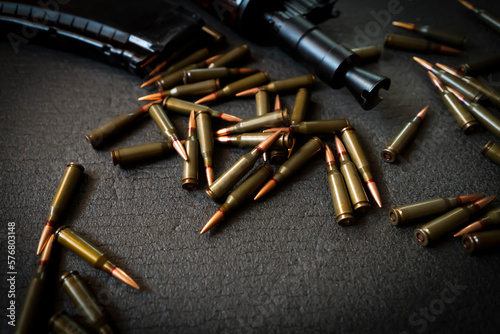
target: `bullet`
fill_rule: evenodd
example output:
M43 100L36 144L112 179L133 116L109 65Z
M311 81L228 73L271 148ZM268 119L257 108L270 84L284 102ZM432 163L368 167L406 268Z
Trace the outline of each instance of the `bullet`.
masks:
M107 315L102 307L98 303L88 285L79 274L77 271L70 271L62 275L60 279L60 283L63 289L77 307L87 323L97 332L101 334L110 334L114 332L111 326Z
M325 142L325 158L327 166L328 175L327 179L332 199L336 220L340 226L351 226L354 221L353 211L350 198L345 183L343 176L337 168L335 162L334 154Z
M399 22L395 21L391 23L396 26L411 30L430 40L450 46L456 48L463 49L467 41L466 37L458 34L452 33L448 31L429 26L430 25L419 25L412 23Z
M87 134L86 137L87 140L94 148L99 146L108 141L125 130L133 125L139 124L137 122L147 116L147 111L152 104L157 102L154 101L130 113L124 114L119 116L105 124Z
M387 34L385 40L385 46L390 48L403 50L406 51L412 51L426 53L453 54L457 54L461 52L459 49L454 48L439 44L423 39L394 34Z
M213 28L209 26L205 25L201 27L202 31L207 35L210 40L211 43L218 44L223 44L227 41L225 35L217 31Z
M63 311L60 311L51 317L49 321L49 326L51 333L64 334L91 334L87 330L78 324L70 315Z
M196 69L184 71L183 77L183 81L185 84L197 82L211 79L215 79L226 78L236 76L245 76L261 72L257 69L247 68L233 68L219 67L217 68L210 68Z
M354 164L350 159L346 151L344 146L340 140L336 135L335 139L339 160L339 168L342 175L345 181L352 205L355 211L362 213L366 212L370 206L368 199L361 180Z
M169 110L185 116L189 116L192 110L197 111L209 111L211 118L221 119L225 121L232 122L238 122L243 120L238 117L228 114L216 111L206 106L198 104L193 103L173 97L166 97L163 102L163 106Z
M454 237L465 235L464 234L476 232L488 226L495 225L500 225L500 207L495 208L495 209L488 211L484 217L477 221L469 225L454 235Z
M121 269L110 262L106 255L99 250L87 240L80 236L67 226L61 226L55 233L55 237L57 242L79 257L81 258L95 268L103 271L109 275L136 289L140 289L138 285Z
M498 248L500 244L500 230L496 228L496 230L480 232L476 233L466 234L462 237L462 244L465 250L470 253L479 252L487 250L494 248Z
M481 153L494 162L498 165L500 165L500 145L497 144L491 140L485 146L482 150Z
M175 132L175 129L173 124L166 114L166 113L160 104L153 104L149 109L149 113L151 117L154 121L158 128L166 139L168 139L178 153L184 160L188 160L184 147L180 142Z
M219 223L229 213L235 210L267 180L271 177L273 170L268 164L264 163L258 167L232 192L228 196L225 202L206 224L200 232L201 235L205 233Z
M36 333L44 332L48 318L46 313L48 304L52 297L47 290L51 273L50 258L53 245L54 237L52 234L48 240L35 274L29 284L26 295L17 320L14 332L15 334Z
M221 98L234 96L236 94L249 88L261 85L266 83L270 81L268 74L265 72L260 72L231 83L213 93L202 98L194 103L203 103L213 101Z
M351 50L358 55L362 63L363 62L368 62L377 61L380 57L381 53L381 49L380 46L364 46L366 47L355 48Z
M461 64L458 68L458 72L464 75L475 76L481 74L485 74L490 73L500 67L500 55L492 55L475 62Z
M420 125L426 114L428 110L429 106L427 106L419 112L416 117L405 125L405 127L392 138L382 151L381 155L385 162L394 162L399 154L402 153L406 146L412 141L416 134Z
M477 79L469 76L465 76L461 74L457 71L449 67L442 64L437 63L436 66L458 78L459 78L465 82L481 92L491 103L497 107L500 107L500 92L496 91L491 87L483 83Z
M222 196L250 171L257 161L262 155L264 152L268 150L280 135L280 131L277 131L254 148L251 152L244 155L225 172L210 185L206 192L212 200L217 201L222 198Z
M350 126L350 123L348 119L329 119L331 120L307 121L303 121L297 124L290 125L289 129L291 133L308 134L326 134L335 132L339 132L346 127Z
M273 178L266 183L255 197L254 200L256 200L262 197L268 193L273 189L280 183L287 179L292 175L299 171L299 169L303 166L317 153L321 150L323 146L323 142L317 137L312 137L309 141L304 144L298 151L291 155L289 159L283 163L273 176Z
M479 200L484 196L480 194L472 194L470 195L466 195L455 197L441 198L437 198L400 206L394 207L389 210L389 217L393 225L400 225L405 224L426 218L435 215L440 214L462 205Z
M139 98L138 101L147 100L153 100L162 99L168 96L181 97L189 97L202 95L216 91L220 88L220 84L218 79L212 79L204 81L178 86L177 86L169 90L144 96Z
M464 223L468 221L472 214L479 211L496 198L496 196L489 196L491 197L484 198L472 203L454 209L418 228L414 230L414 234L418 242L421 246L427 246L432 241L434 241L455 229Z
M241 60L250 56L250 51L247 45L245 44L244 44L230 51L208 65L208 68L213 68L224 67L230 64L236 63L236 62Z
M151 143L124 148L111 151L111 155L112 159L114 165L120 165L124 166L142 162L148 160L165 156L175 150L172 144L167 142L154 142L156 143Z
M198 145L198 141L196 137L196 130L195 113L196 112L192 111L189 120L187 138L185 144L185 148L188 155L188 160L184 161L182 187L187 190L193 190L198 184L198 153L199 149Z
M238 93L237 92L236 96L251 96L255 95L258 91L263 90L267 91L271 93L283 93L296 90L300 88L303 88L311 86L315 83L315 76L311 74L307 74L298 77L272 82L266 85L252 88Z
M239 147L254 147L267 138L274 134L271 132L259 132L257 133L246 133L235 135L216 137L215 139L217 142ZM277 140L273 144L270 149L279 149L279 150L292 148L293 144L293 134L287 133L281 133Z
M211 113L207 110L202 110L195 113L197 131L199 143L199 149L203 160L207 179L207 183L210 187L214 179L213 163L212 160L214 144L214 138L212 130Z
M271 108L270 104L269 93L266 91L260 91L255 94L256 106L256 116L261 116L270 112L271 112Z
M487 109L480 104L467 101L463 95L456 91L451 88L446 88L451 92L463 103L473 116L481 125L498 138L500 138L500 120Z
M190 55L186 57L175 63L166 69L165 74L169 74L179 70L191 64L201 62L209 57L210 54L208 49L207 48L203 48L196 51Z
M457 0L468 9L472 11L478 18L479 20L485 24L498 33L500 33L500 18L487 11L482 9L478 9L468 2L463 0Z
M297 91L295 102L290 121L291 125L299 124L304 121L305 115L310 102L311 95L309 90L306 88L301 88Z
M341 137L343 144L344 144L351 159L353 161L367 186L372 196L375 200L378 206L382 208L381 198L379 192L372 175L368 160L357 137L355 129L350 126L348 126L341 130Z
M428 72L430 78L436 88L440 94L442 100L447 107L450 112L457 122L462 132L467 135L473 132L477 129L478 123L469 111L460 102L456 96L451 92L445 88L440 80L430 72Z
M36 253L40 256L48 240L55 230L71 200L78 184L84 171L84 167L82 165L72 162L70 162L67 166L53 198L50 208L50 213L43 229L41 237L39 241Z
M272 112L254 118L246 119L235 124L229 127L218 130L216 133L217 136L223 136L231 134L250 132L262 129L268 127L273 127L289 123L289 119L287 109L283 110Z

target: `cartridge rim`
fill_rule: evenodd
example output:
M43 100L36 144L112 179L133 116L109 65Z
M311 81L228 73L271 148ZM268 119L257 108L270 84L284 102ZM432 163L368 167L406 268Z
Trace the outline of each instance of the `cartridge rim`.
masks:
M97 146L97 141L95 140L94 139L91 134L87 134L86 136L85 134L85 137L89 144L93 147Z
M344 127L340 132L341 135L343 135L343 133L351 130L355 130L355 128L351 126L346 126L348 127Z
M369 202L359 202L354 205L353 206L354 211L355 211L358 213L363 214L367 212L371 205L370 206Z
M476 250L477 246L477 239L475 235L471 234L466 234L462 236L462 245L467 252L470 253L474 252Z
M398 225L400 222L402 218L402 213L400 209L396 207L397 208L392 208L389 212L389 217L393 225Z
M115 167L118 163L119 165L119 151L117 150L113 150L109 153L111 154L112 161Z
M430 240L430 238L428 234L424 229L418 228L414 230L414 234L416 238L418 243L422 246L426 246L429 244Z
M489 140L491 141L488 141L486 145L485 145L481 151L481 152L483 155L487 153L487 151L489 151L494 144L493 140Z
M350 226L354 223L355 219L353 215L349 213L346 213L339 215L337 218L338 225L345 227L346 226Z
M64 225L60 227L54 232L55 238L57 240L60 233L63 229L69 228L69 226L68 225Z
M390 163L395 162L396 158L397 158L398 152L391 147L386 147L382 150L381 154L381 158L382 157L384 161Z
M74 162L71 162L67 164L67 167L74 167L80 169L83 173L85 169L84 168L82 165Z
M49 320L48 324L49 328L51 328L56 320L58 318L65 314L66 314L66 312L62 310L57 312L53 315L52 316Z
M186 190L194 190L195 188L198 184L198 180L194 178L184 178L182 182L182 188Z
M79 276L79 275L78 271L74 270L67 272L60 276L59 282L61 285L69 278L73 276Z
M205 191L214 202L217 202L219 199L215 194L210 188L207 188Z
M476 131L478 124L476 121L472 121L463 125L461 129L463 133L467 135L472 133Z

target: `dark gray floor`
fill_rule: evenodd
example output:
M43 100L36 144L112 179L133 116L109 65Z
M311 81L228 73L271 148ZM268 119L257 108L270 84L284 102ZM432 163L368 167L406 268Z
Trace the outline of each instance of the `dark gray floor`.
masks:
M313 92L310 119L347 117L357 129L370 160L385 205L360 217L354 227L342 228L335 222L323 159L319 156L288 184L277 188L259 203L249 202L212 232L202 236L197 233L218 207L200 188L191 192L181 189L182 160L177 155L128 169L114 167L108 150L163 139L150 120L101 151L92 149L83 138L88 131L137 106L136 98L144 94L138 78L122 70L72 54L31 44L22 45L17 55L5 38L0 44L0 168L2 233L1 242L2 255L6 248L5 226L10 220L16 223L17 249L17 305L19 309L38 259L35 251L54 191L68 161L83 163L86 173L66 222L112 257L113 262L130 274L143 289L138 292L93 269L72 254L62 251L60 270L77 270L86 278L120 331L127 333L272 332L336 332L349 333L496 332L498 325L500 258L499 252L470 257L450 235L431 248L421 248L414 240L412 227L394 228L386 215L389 207L436 197L472 193L499 194L500 168L478 152L493 136L484 131L468 136L462 134L420 67L410 59L414 53L385 49L381 61L366 67L392 78L391 91L383 93L385 100L372 111L363 111L345 89L335 91L320 83ZM465 33L470 39L469 48L460 56L422 55L424 59L454 66L500 49L500 38L455 1L401 1L399 14L390 14L390 20L435 24ZM378 22L372 14L386 9L390 1L343 1L337 4L343 15L322 25L325 31L337 40L355 47L359 30L372 32L366 44L382 44L386 32L409 33ZM228 35L232 45L249 43L254 56L248 65L268 71L272 79L283 79L307 72L278 49L260 47L241 39L220 25L215 26ZM385 164L378 155L390 137L427 104L431 108L415 142L397 164ZM254 115L254 101L247 99L218 104L216 109L246 118ZM217 176L248 150L217 147L215 169ZM477 0L476 4L500 14L499 4ZM174 121L183 137L188 119L177 116ZM500 74L483 77L500 90ZM62 306L75 315L77 311L64 296ZM5 311L6 280L2 278L2 306ZM283 97L288 106L293 107L294 95ZM1 322L2 332L9 329L5 316ZM332 146L333 137L324 138ZM499 109L491 109L499 117Z

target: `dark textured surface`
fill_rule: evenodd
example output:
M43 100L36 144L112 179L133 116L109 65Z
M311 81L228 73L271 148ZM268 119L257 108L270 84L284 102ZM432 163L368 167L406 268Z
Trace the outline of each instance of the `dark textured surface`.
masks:
M411 59L412 53L385 49L381 61L366 67L392 78L392 90L383 93L385 100L372 111L363 111L345 89L335 91L321 83L312 94L312 107L307 119L349 118L358 131L371 162L385 207L373 208L352 227L340 228L334 218L323 159L318 157L290 183L279 187L258 203L250 202L210 233L199 237L198 232L218 207L203 191L203 187L191 193L181 188L182 161L177 155L128 169L112 166L109 149L161 140L161 135L150 120L102 150L94 150L83 138L88 131L122 113L137 107L136 98L145 94L138 86L142 81L120 69L75 55L31 44L21 45L17 55L5 38L0 44L0 172L1 254L6 254L6 222L16 222L17 248L17 306L19 310L37 261L36 248L51 199L66 165L70 161L82 163L87 171L66 222L101 248L144 289L138 292L99 272L63 250L60 270L77 270L86 278L120 331L127 333L198 332L397 332L496 332L500 324L497 314L500 300L500 252L474 256L464 253L458 241L448 237L428 249L416 245L412 227L394 228L387 217L388 207L435 197L472 193L499 194L500 168L478 153L493 136L484 131L470 136L463 135L428 81L426 73ZM401 13L391 15L391 20L435 24L465 33L470 38L469 48L460 56L422 55L424 59L456 66L464 60L473 60L491 51L500 52L500 36L487 28L455 1L404 1L400 1ZM354 47L357 30L373 29L370 44L382 44L385 31L412 35L396 27L378 25L371 11L387 10L388 1L342 1L337 4L343 15L322 25L327 34ZM431 108L416 140L396 165L382 162L379 153L391 136L428 103ZM249 44L254 55L249 66L268 70L272 79L282 79L307 72L279 50ZM254 115L254 101L247 99L218 104L216 109L246 118ZM215 171L217 176L248 150L217 147ZM2 315L6 307L6 259L2 256ZM474 1L479 6L500 14L500 6L489 1ZM188 119L177 117L173 120L184 138ZM215 23L229 37L232 46L243 42L238 36ZM499 73L483 77L500 90ZM63 295L61 305L74 315L78 312ZM0 331L11 332L3 315ZM284 97L287 106L293 107L294 95ZM429 307L434 312L426 319L424 314ZM333 138L325 138L333 146Z

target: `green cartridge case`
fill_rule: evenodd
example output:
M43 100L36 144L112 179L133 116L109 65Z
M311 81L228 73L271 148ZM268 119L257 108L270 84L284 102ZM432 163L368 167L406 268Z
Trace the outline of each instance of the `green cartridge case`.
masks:
M354 220L353 211L348 191L345 184L344 179L341 173L337 168L334 161L332 162L327 162L327 167L328 175L327 179L332 199L334 210L337 222L341 226L348 226L352 224Z
M153 104L149 109L149 113L151 117L154 121L158 128L166 139L168 139L170 143L172 143L177 140L178 140L173 123L171 122L162 106L158 104Z
M217 97L229 97L234 95L247 89L262 85L270 81L268 74L265 72L259 72L252 75L236 81L232 82L216 92L215 93Z
M381 53L381 48L378 46L367 46L363 47L352 49L353 52L357 54L362 62L366 62L375 61L380 57Z
M196 137L196 128L188 128L187 138L185 142L185 148L189 159L184 161L183 170L183 174L182 185L183 189L189 190L193 190L198 184L198 156L199 148L198 141Z
M356 211L362 213L366 212L370 205L367 195L364 189L363 184L360 178L355 165L349 158L346 153L339 152L339 167L340 171L344 178L353 208Z
M61 311L52 316L49 322L49 327L52 333L59 334L91 334L74 320L70 315L63 311Z
M165 95L177 97L184 97L197 96L211 93L216 91L220 88L220 84L218 79L212 79L189 84L177 86L165 92Z
M357 137L355 129L351 126L347 126L341 130L341 137L342 141L345 146L350 157L356 166L365 183L373 180L371 169L369 165L368 160Z
M225 78L240 75L241 73L239 68L233 68L219 67L217 68L195 69L187 71L184 71L183 80L185 84L197 82L212 79ZM246 70L245 74L253 74L259 72L259 70L250 71Z
M229 64L235 63L236 62L242 59L246 58L250 56L250 50L246 44L245 44L238 47L223 55L219 58L211 63L208 67L209 68L214 68L223 67Z
M462 49L464 48L467 41L467 37L457 34L451 32L426 25L415 25L413 30L421 35L426 38L434 41L440 43L457 48Z
M189 65L200 62L205 59L209 57L209 52L207 48L203 48L203 49L198 50L190 55L177 62L166 69L165 74L170 74L174 72L184 68Z
M318 134L338 132L347 127L350 126L349 119L329 119L331 120L308 121L303 121L297 124L290 125L291 133L310 134Z
M494 162L498 165L500 165L500 145L499 145L491 140L485 146L482 150L481 153Z
M211 113L207 110L203 110L196 113L196 125L199 143L199 150L201 154L204 164L205 169L213 169L213 164L212 159L214 148L214 141L212 129L211 117Z
M202 111L208 111L212 118L221 118L221 112L212 109L206 106L190 102L173 97L166 97L163 102L163 106L169 110L184 116L189 116L192 110L197 111L195 112Z
M311 95L309 90L306 88L300 88L297 92L293 111L291 117L290 122L292 126L300 123L304 120L305 116L310 100Z
M421 246L427 246L432 241L434 241L458 227L462 224L468 221L472 214L473 214L481 209L474 203L470 203L464 206L456 208L450 211L414 230L414 235Z
M500 55L493 55L475 62L465 63L458 66L458 72L464 74L462 75L476 76L480 74L489 73L494 70L500 67Z
M472 11L479 19L481 21L492 29L498 33L500 33L500 18L485 10L481 9L473 8Z
M477 102L483 95L481 91L464 81L460 78L453 75L443 70L434 70L434 68L431 72L442 81L445 85L450 87L456 90L465 96L469 100L473 102Z
M464 203L461 202L459 197L449 197L447 198L437 198L391 208L389 212L389 216L392 224L397 225L405 224L428 217L446 212Z
M495 229L497 230L479 232L468 234L462 235L462 244L465 250L470 253L479 252L485 251L491 249L500 247L500 229Z
M306 74L308 75L303 75L298 77L277 81L272 82L264 86L260 87L261 90L265 90L272 93L281 93L285 92L294 91L301 88L309 87L315 83L315 76L311 74Z
M261 116L263 115L271 112L271 106L270 102L269 93L266 91L260 90L262 91L257 92L255 96L256 106L256 116Z
M138 109L133 112L121 115L92 131L86 135L86 139L93 147L97 147L116 136L120 133L133 125L137 124L137 121L145 117L147 113L140 109Z
M271 132L258 132L256 133L246 133L221 137L216 137L215 140L220 143L226 143L234 146L243 147L254 147L264 140L274 134ZM282 133L274 143L271 147L271 149L290 149L293 145L293 135L290 133Z
M394 34L387 34L385 41L385 46L390 48L403 50L408 51L412 51L426 53L438 52L439 53L448 51L444 50L442 45L423 39Z
M166 155L174 150L173 145L167 142L156 142L152 143L129 147L120 149L112 150L111 153L112 160L114 165L128 165L141 162L146 161L150 159L158 158Z
M391 163L395 161L397 157L414 138L422 121L420 117L416 116L411 121L407 123L403 129L394 136L384 148L381 153L381 155L385 162Z
M495 208L495 209L488 211L484 217L480 219L481 225L484 227L492 225L500 225L500 207Z
M102 307L97 302L92 292L86 283L81 277L77 271L71 271L61 275L60 282L63 289L77 307L85 319L94 330L102 334L114 332L112 328L108 322L108 318Z
M289 119L287 109L283 110L272 112L254 118L246 119L224 129L219 130L217 133L219 135L224 135L238 133L244 133L259 130L263 128L270 127L274 127L289 123Z
M187 66L171 73L167 74L156 81L156 85L159 91L165 91L170 89L176 86L181 84L183 82L184 72L190 70L199 68L200 67L196 64L191 64Z
M500 119L498 118L487 109L481 105L477 103L472 103L464 102L467 108L476 120L490 132L498 138L500 138Z
M442 100L457 122L461 130L465 134L469 134L475 131L477 128L478 123L469 111L465 107L457 98L454 94L447 90L441 90L440 93Z

